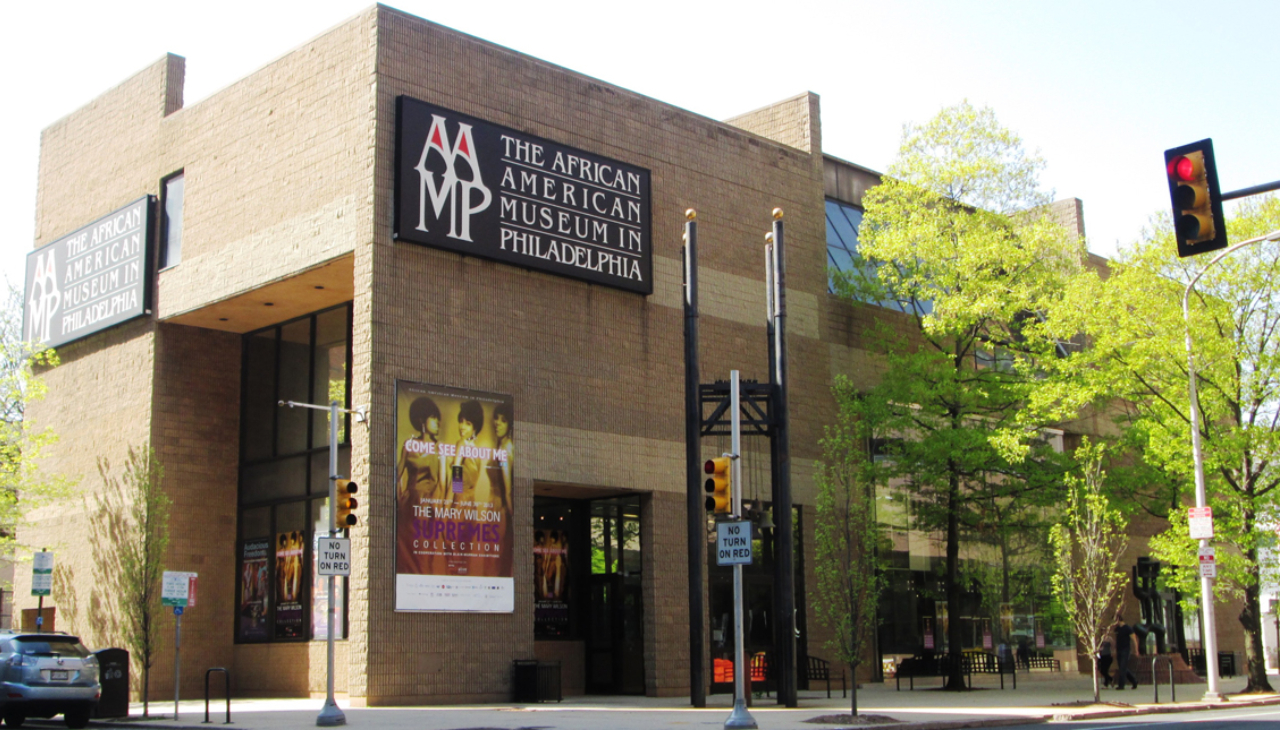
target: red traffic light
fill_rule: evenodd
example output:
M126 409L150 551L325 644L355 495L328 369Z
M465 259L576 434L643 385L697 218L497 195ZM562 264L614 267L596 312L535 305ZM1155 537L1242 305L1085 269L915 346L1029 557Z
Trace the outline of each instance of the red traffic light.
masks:
M710 474L714 474L716 471L716 460L711 459L704 462L704 473Z
M1168 174L1173 177L1182 182L1189 182L1195 179L1196 175L1197 167L1196 163L1190 158L1181 155L1176 157L1168 163Z
M1186 257L1225 248L1227 244L1226 229L1211 140L1207 139L1165 151L1166 174L1172 208L1175 237L1177 242L1179 256Z

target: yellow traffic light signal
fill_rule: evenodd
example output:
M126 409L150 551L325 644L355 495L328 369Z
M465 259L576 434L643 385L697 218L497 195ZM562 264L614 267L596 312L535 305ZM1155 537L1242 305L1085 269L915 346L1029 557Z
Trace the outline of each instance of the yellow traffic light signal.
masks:
M731 459L727 457L720 457L707 460L704 465L704 472L710 476L706 479L704 486L705 490L709 496L705 499L705 505L707 510L716 514L729 514L731 510Z
M1166 170L1172 205L1175 233L1180 257L1184 257L1221 249L1227 246L1225 223L1211 140L1206 139L1165 151Z
M359 489L357 482L347 479L337 479L336 484L336 522L338 529L342 529L354 526L359 522L354 511L358 506L358 500L353 496Z

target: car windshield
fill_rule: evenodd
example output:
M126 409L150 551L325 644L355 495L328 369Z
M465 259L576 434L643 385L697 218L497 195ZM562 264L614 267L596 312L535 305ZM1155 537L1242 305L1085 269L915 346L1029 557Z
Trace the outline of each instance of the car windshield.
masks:
M13 652L27 655L84 657L89 655L87 648L76 639L72 637L65 638L45 637L29 637L31 638L16 639L11 642Z

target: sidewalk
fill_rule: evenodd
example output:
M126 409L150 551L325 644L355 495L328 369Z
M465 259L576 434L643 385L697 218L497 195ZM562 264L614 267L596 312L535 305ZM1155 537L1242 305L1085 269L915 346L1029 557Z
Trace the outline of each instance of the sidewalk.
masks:
M1092 686L1088 677L1047 673L1019 674L1018 689L1001 690L996 677L974 677L975 690L958 694L938 690L939 680L918 680L915 691L896 691L894 683L866 686L858 692L859 713L890 716L904 725L886 726L925 730L992 726L1056 720L1100 719L1124 714L1204 709L1205 684L1177 686L1178 704L1170 703L1168 684L1160 687L1161 704L1153 705L1153 687L1144 686L1137 690L1102 690L1103 705L1092 705ZM517 729L592 730L656 730L664 728L721 728L733 702L730 695L712 695L705 710L690 708L687 698L596 696L567 698L564 702L532 705L490 704L468 706L351 708L345 699L338 700L350 727L396 730L513 730ZM824 690L802 692L798 709L779 708L775 698L754 698L751 712L761 730L832 730L843 726L806 723L817 716L849 713L849 700L840 698L838 686L829 700ZM232 700L232 727L243 730L277 730L313 727L323 701L314 699L254 700ZM134 705L129 721L94 721L94 727L137 728L207 728L224 723L225 701L210 702L210 725L204 725L204 702L183 701L175 723L172 703L152 702L150 711L161 718L141 721L141 705ZM1280 695L1246 697L1225 704L1232 707L1259 703L1280 704ZM1244 688L1243 677L1222 680L1220 688L1227 696ZM28 721L31 727L64 727L60 721Z

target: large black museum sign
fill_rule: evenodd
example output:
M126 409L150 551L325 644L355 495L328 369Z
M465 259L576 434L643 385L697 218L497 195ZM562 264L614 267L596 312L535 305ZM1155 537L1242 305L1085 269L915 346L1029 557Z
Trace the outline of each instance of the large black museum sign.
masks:
M400 240L432 246L646 294L652 293L649 171L402 96L397 103L397 124L395 237Z
M153 198L146 196L30 253L27 258L25 286L23 339L54 347L58 346L145 314L148 306L149 280L148 274Z

